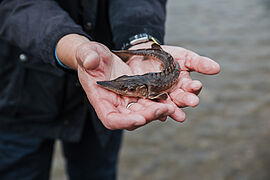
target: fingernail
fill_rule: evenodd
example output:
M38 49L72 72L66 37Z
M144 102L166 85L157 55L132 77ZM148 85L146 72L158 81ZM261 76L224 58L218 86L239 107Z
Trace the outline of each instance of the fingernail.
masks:
M136 121L134 125L136 126L140 126L145 124L146 122L144 118L142 117L138 117L136 120Z
M186 116L184 112L182 111L176 111L174 115L174 118L172 118L179 122L184 122L186 118Z
M162 113L160 112L162 111L158 109L156 112L156 117L159 117Z
M198 97L194 95L191 95L187 96L187 101L191 107L194 107L198 105L198 101L199 101Z
M191 66L190 61L188 58L185 62L185 66L189 68L190 68L190 64Z
M220 72L220 65L219 64L215 62L215 64L214 62L212 66L214 67L211 67L217 71L216 73Z
M191 85L192 90L196 90L200 89L202 85L200 84L202 83L196 80L194 80Z
M88 55L87 56L84 61L83 64L83 65L85 68L90 70L95 69L99 66L100 60L100 59L99 55L95 52L92 53Z

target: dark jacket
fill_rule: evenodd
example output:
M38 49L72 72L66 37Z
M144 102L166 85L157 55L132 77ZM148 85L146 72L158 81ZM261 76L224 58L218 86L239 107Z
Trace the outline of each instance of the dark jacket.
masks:
M79 139L82 129L85 120L90 116L95 123L100 123L97 118L92 108L87 101L84 93L79 83L76 72L68 71L58 67L54 54L55 47L60 38L67 34L74 33L80 34L85 36L92 40L100 42L112 49L119 49L131 36L141 33L147 33L162 41L164 36L165 10L166 0L54 0L0 0L0 118L0 131L12 131L26 133L43 137L56 138L60 138L66 140L75 141ZM106 134L106 130L102 132Z

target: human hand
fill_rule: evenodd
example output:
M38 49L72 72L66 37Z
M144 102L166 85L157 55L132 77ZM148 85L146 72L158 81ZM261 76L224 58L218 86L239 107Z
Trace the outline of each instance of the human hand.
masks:
M152 65L145 65L137 61L131 60L129 66L120 60L117 56L113 54L104 46L95 42L91 42L82 36L72 34L64 36L58 43L57 50L58 58L66 65L78 71L78 76L90 102L93 106L98 116L104 125L110 129L124 129L133 130L150 122L157 119L165 121L168 115L169 116L178 121L182 121L186 118L184 112L176 106L196 106L199 102L198 98L193 94L197 94L201 88L201 83L198 81L192 81L189 75L189 71L194 70L201 73L210 74L218 73L219 67L215 62L206 60L203 64L203 58L193 55L193 53L178 47L164 47L164 49L173 55L178 60L181 67L184 72L180 75L178 84L176 89L169 94L170 96L167 100L161 103L156 102L146 99L133 98L121 96L102 88L96 84L96 81L102 81L116 78L124 74L131 75L136 74L140 74L140 71L147 70L151 71L158 67L156 62L152 62ZM128 108L127 109L128 104L132 103L137 102ZM190 61L188 57L190 54L192 57ZM150 62L152 61L145 61L142 63ZM212 66L212 68L207 68L207 66Z
M169 93L169 98L162 102L165 104L169 104L173 106L175 112L169 116L177 121L185 121L185 114L181 108L189 106L194 107L199 104L199 100L198 95L202 88L201 82L196 80L192 80L190 76L190 72L194 71L205 74L211 75L219 73L220 67L217 63L210 59L209 58L200 56L193 52L180 47L172 46L161 46L166 52L170 53L179 64L181 68L181 72L178 81L175 88ZM130 66L133 73L138 74L143 74L147 72L159 71L159 63L155 60L146 60L145 61L143 57L135 56L126 63ZM136 49L151 48L151 44L154 42L148 42L131 47L130 49Z
M132 130L144 125L156 119L165 120L167 116L173 114L175 109L173 105L168 103L160 103L145 99L127 97L116 94L103 88L96 83L96 81L101 81L113 79L122 75L132 75L133 73L128 65L110 51L108 48L101 44L94 42L85 42L78 46L76 51L77 69L80 82L90 102L94 108L99 118L108 129L125 129ZM128 108L127 105L134 102L137 102Z

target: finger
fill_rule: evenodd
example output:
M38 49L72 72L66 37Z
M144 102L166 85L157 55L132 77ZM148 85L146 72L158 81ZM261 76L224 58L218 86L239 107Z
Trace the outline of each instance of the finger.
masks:
M141 110L141 109L145 109L145 105L151 105L154 103L152 102L148 102L141 104L139 103L135 103L130 106L129 107L128 109L132 111L137 111L137 112ZM169 112L164 113L163 112L164 116L163 115L159 116L157 116L157 119L161 121L166 121L167 117L170 113L171 111L172 113L172 109L170 109ZM171 108L170 106L169 108Z
M139 103L132 103L129 107L125 107L130 111L127 112L131 112L134 111L132 112L138 111L142 109L144 109L144 105L143 105Z
M88 70L92 70L97 68L99 66L101 58L102 59L107 60L111 58L112 56L112 55L108 49L103 45L95 42L87 42L89 43L85 43L79 46L76 52L76 57L79 63L79 64L83 65L84 68Z
M88 92L92 92L89 94L87 94L89 100L95 109L96 112L103 125L107 128L112 130L115 129L125 129L129 128L138 127L145 124L146 122L145 118L141 115L137 113L130 113L130 111L127 111L126 106L127 102L123 103L126 105L120 105L123 108L119 108L119 104L118 96L114 95L114 93L110 92L104 92L108 90L106 90L101 88L93 87L97 84L88 84L88 85L84 87L85 91ZM83 84L87 83L85 82L86 83L81 83ZM126 111L123 110L126 109Z
M124 129L133 130L150 122L154 120L160 119L164 121L164 116L166 116L170 115L175 112L173 106L166 104L158 103L154 103L154 102L149 106L145 107L142 109L135 111L133 110L138 107L137 103L136 103L130 107L131 112L129 114L125 114L116 112L109 113L109 114L106 119L106 127L112 129Z
M124 107L120 107L116 108L113 104L105 99L103 99L99 98L98 100L94 99L91 103L95 105L95 109L97 114L102 121L105 127L109 129L127 129L132 130L139 127L144 125L154 120L156 120L164 116L166 116L171 115L174 111L174 107L171 105L160 103L153 102L149 100L140 100L129 107L129 114L127 111L123 111ZM121 109L122 113L118 110ZM115 101L117 100L112 100Z
M182 110L176 106L175 108L175 112L169 116L171 117L171 118L178 122L182 122L185 121L186 117L186 116L183 110Z
M169 98L171 97L167 98L168 99L163 102L171 105L172 105L174 109L174 113L173 113L170 115L169 116L176 121L181 122L183 122L185 120L186 116L183 110L177 107L177 105Z
M172 100L177 106L182 107L188 107L186 106L194 107L198 105L199 104L199 100L198 96L197 96L194 94L189 92L185 92L180 89L178 89L170 93L170 96Z
M145 105L149 104L151 105L152 103L150 102L148 103L144 103L143 105L139 103L133 103L127 108L125 108L129 110L129 112L131 111L136 111L134 112L139 111L142 109L145 109ZM161 121L166 121L167 117L167 115L164 116L158 117L156 118ZM127 112L125 111L121 110L124 112ZM164 113L167 114L169 113Z
M152 121L155 120L162 118L165 116L172 115L170 114L174 113L174 108L173 106L169 104L159 103L148 100L141 99L141 100L137 101L145 108L135 111L135 112L140 114L146 119L147 123ZM132 108L136 108L136 106L131 106L131 111L132 109Z
M212 74L216 74L220 72L220 68L219 64L212 60L206 57L200 56L197 54L193 52L186 49L180 47L164 46L163 47L164 49L172 55L175 59L176 60L180 60L178 61L182 69L188 68L190 70L196 71L200 73L211 75ZM184 59L184 67L182 66L182 62Z
M181 85L180 88L186 92L194 93L194 94L198 95L200 92L202 88L202 84L201 82L197 80L186 79L184 80L183 80Z
M126 128L126 130L132 131L140 127L141 127L141 125L139 126L133 126L129 128ZM157 119L161 121L161 122L165 122L167 120L167 116Z
M89 51L88 54L84 60L83 65L84 68L88 70L93 70L95 69L99 66L100 62L100 58L98 54L94 51Z
M185 67L186 67L191 70L193 70L197 72L210 75L219 73L220 72L220 68L219 64L212 60L206 57L198 56L197 54L193 53L188 53L188 54L185 58Z
M196 80L192 80L190 76L190 72L184 71L182 71L180 72L179 81L176 87L176 88L180 88L185 91L188 92L194 93L195 94L199 94L202 88L202 83L200 81Z
M146 121L144 117L138 113L122 113L118 111L112 103L104 99L99 99L98 102L94 102L96 112L99 118L102 122L106 128L111 129L126 129L143 125L147 122Z
M110 129L125 129L132 130L144 125L147 123L146 119L141 115L140 114L132 113L128 114L116 113L112 113L108 115L107 120L106 127Z

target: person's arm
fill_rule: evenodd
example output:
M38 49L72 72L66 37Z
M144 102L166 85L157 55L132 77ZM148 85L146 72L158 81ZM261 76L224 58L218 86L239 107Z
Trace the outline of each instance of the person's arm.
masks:
M131 73L129 67L116 56L112 54L110 50L103 45L96 42L89 41L80 27L74 23L67 13L60 8L56 2L49 0L3 0L0 5L0 36L9 42L19 47L23 50L31 54L44 60L44 61L55 65L55 49L57 44L56 53L61 62L74 69L78 70L78 76L83 87L90 101L103 124L110 129L134 129L151 121L158 118L164 114L171 114L173 110L170 105L162 104L155 105L154 102L148 102L148 104L141 102L141 107L135 110L131 110L127 109L127 105L137 98L126 98L110 92L100 87L96 83L97 80L103 80L117 77L121 74L127 74Z
M129 38L137 34L145 33L150 35L159 40L163 45L163 41L165 32L166 4L166 0L110 0L109 13L111 27L113 35L113 39L117 49L121 48L125 42L127 42Z
M84 35L82 36L89 37L84 32L81 27L74 22L70 17L55 1L51 0L3 0L0 4L0 36L7 41L17 46L23 50L43 60L47 63L56 64L54 54L55 48L59 39L68 34L74 33Z
M124 63L105 46L95 42L75 43L81 45L71 47L69 42L73 40L72 36L76 35L64 36L60 41L59 56L63 55L61 60L64 62L70 57L76 57L78 74L81 83L89 99L102 123L109 129L127 129L132 130L158 119L162 121L166 120L167 116L170 116L177 121L181 122L185 120L185 113L178 106L182 107L189 106L195 106L199 104L199 99L196 95L203 86L199 81L194 81L190 78L189 71L194 70L201 73L210 74L215 74L219 72L219 65L213 61L203 57L199 56L192 52L179 47L172 47L164 46L165 50L171 53L178 61L183 69L176 90L170 93L170 97L165 102L155 102L147 99L137 98L132 98L118 95L103 88L97 85L96 81L108 80L113 79L122 75L135 75L147 68L152 69L151 65L145 65L145 61L137 61L133 58L134 62ZM151 0L138 0L134 1L116 0L110 0L110 14L112 30L115 44L119 49L127 41L129 37L139 33L147 33L162 41L164 34L165 10L165 1ZM150 42L141 44L133 47L133 49L150 47ZM71 56L64 56L68 53L74 54ZM60 51L66 49L67 53Z
M110 20L116 48L121 48L126 41L132 36L137 34L146 33L157 39L163 44L166 10L165 8L166 0L136 0L132 1L118 0L110 0ZM183 121L185 118L185 113L179 107L184 107L189 106L194 107L199 104L199 98L197 96L202 88L201 82L196 80L192 80L189 71L196 71L205 74L217 74L220 70L219 65L215 62L206 57L202 57L191 51L189 51L180 47L164 46L164 49L168 52L172 54L175 59L181 66L181 72L176 88L169 94L170 98L169 97L166 103L174 106L174 113L170 115L175 121ZM143 72L156 71L158 66L156 61L143 61L141 57L137 57L128 62L131 69L135 74L142 74ZM130 49L150 48L153 42L147 42L130 47Z
M122 96L107 90L97 84L96 81L101 81L115 78L125 74L126 75L133 75L133 73L128 65L110 51L105 45L92 41L84 41L84 38L75 34L72 34L62 37L57 48L59 49L58 54L61 58L62 62L72 62L76 61L75 64L80 82L89 100L96 112L103 125L110 129L124 129L133 130L150 122L157 119L164 120L164 116L170 115L175 111L172 105L164 103L160 103L145 99L135 98ZM129 103L137 102L135 104L129 107Z

